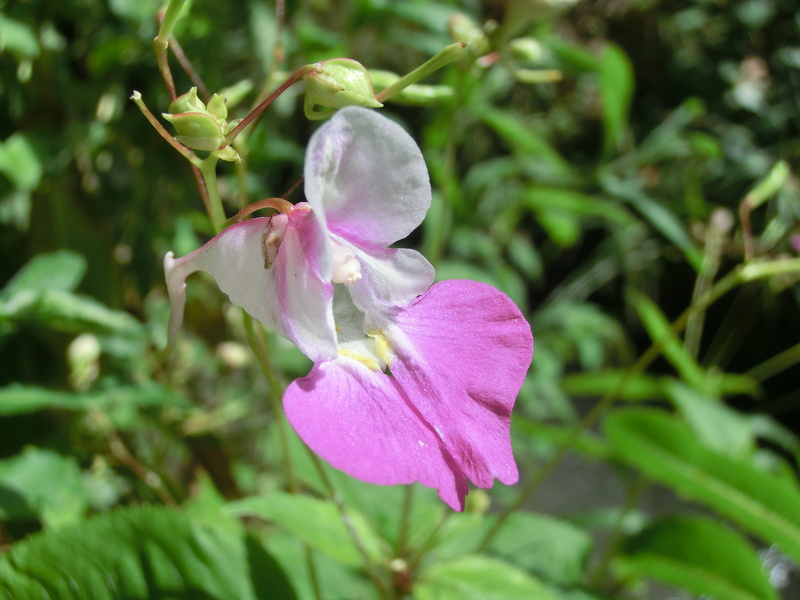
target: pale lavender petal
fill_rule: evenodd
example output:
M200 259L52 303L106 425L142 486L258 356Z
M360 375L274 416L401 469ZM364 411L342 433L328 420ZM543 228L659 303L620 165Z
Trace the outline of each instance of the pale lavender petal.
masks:
M421 223L431 203L431 190L425 162L414 140L397 124L374 111L357 107L348 107L340 110L312 136L308 146L304 172L306 198L316 212L324 215L320 220L337 233L354 241L359 240L385 246L405 237Z
M308 376L294 381L286 390L283 400L286 416L303 441L333 466L359 479L380 485L407 484L417 481L421 484L438 490L441 498L455 510L463 510L467 486L464 476L440 443L436 436L409 404L407 399L395 380L379 371L372 371L356 360L340 356L337 360L316 364Z
M423 418L431 425L466 476L479 487L491 487L494 477L509 485L519 480L510 442L510 414L532 358L533 341L529 325L513 302L504 294L490 286L472 281L455 280L436 283L414 304L396 316L396 325L387 331L393 352L390 370Z
M361 279L347 287L356 306L374 320L380 315L393 315L397 308L407 306L430 287L435 277L435 272L431 264L418 252L408 249L392 249L369 244L353 245L339 236L333 236L335 243L347 246L352 249L361 266ZM381 327L380 323L375 321L374 326Z
M331 304L333 292L332 286L325 278L329 265L327 239L310 211L295 210L288 217L276 215L283 220L282 239L273 243L274 251L269 252L267 239L271 229L269 218L257 218L231 226L194 252L177 260L169 253L165 259L166 280L173 311L170 322L170 340L174 337L183 315L185 278L196 270L209 273L233 304L241 307L253 317L293 342L313 360L336 357L336 341Z

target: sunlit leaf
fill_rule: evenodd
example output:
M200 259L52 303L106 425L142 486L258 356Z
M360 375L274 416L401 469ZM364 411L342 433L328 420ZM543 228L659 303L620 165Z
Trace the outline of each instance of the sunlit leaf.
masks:
M40 519L46 527L53 528L75 523L83 516L88 506L87 494L82 482L80 469L75 458L62 456L51 451L29 447L19 455L0 461L0 520L5 521Z
M800 559L800 491L795 482L777 478L757 468L748 460L736 460L711 449L696 437L694 432L674 418L655 410L631 409L612 413L604 422L604 431L619 457L651 477L673 488L684 496L707 504L768 542L778 544L782 550L796 559Z
M739 535L729 528L712 521L695 517L673 516L657 522L624 543L619 566L626 575L647 576L700 595L729 600L777 600L778 594L771 586L759 559L750 545Z
M141 508L116 511L75 525L32 537L16 545L0 557L0 596L9 600L25 598L56 598L60 600L172 600L176 598L259 600L266 598L294 599L295 594L274 558L254 539L219 529L193 523L178 511L154 508Z
M483 556L466 556L447 562L436 562L422 575L414 588L414 596L416 600L458 600L488 598L495 600L518 600L523 597L540 600L559 600L557 596L551 592L540 582L524 572L501 561Z
M86 272L86 262L82 255L66 250L61 250L51 253L38 255L31 259L6 285L0 293L0 299L9 302L13 302L13 297L22 292L42 292L46 290L60 290L68 292L74 291Z
M747 417L714 398L693 389L679 381L673 380L666 383L666 387L669 397L701 440L714 450L732 457L744 457L754 450L755 440Z
M360 565L363 560L350 532L337 507L334 502L280 492L273 492L265 495L250 497L230 503L224 509L225 513L240 516L253 516L272 521L291 532L313 547L346 564ZM385 554L382 542L359 512L349 512L351 524L357 533L366 552L375 561Z

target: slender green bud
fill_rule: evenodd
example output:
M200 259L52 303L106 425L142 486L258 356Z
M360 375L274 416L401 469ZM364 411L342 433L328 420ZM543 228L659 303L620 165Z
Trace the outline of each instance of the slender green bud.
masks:
M365 68L359 62L346 58L339 58L323 61L317 64L302 78L306 84L306 90L304 106L306 117L312 120L325 118L331 110L317 111L316 106L324 109L334 109L352 105L373 108L378 108L383 105L376 100L371 80Z
M745 198L751 208L756 208L762 204L776 193L784 184L790 172L789 166L786 162L781 160L776 163L765 177L755 186L750 190Z
M454 13L450 19L448 25L450 35L453 41L467 43L475 56L479 56L489 51L489 42L485 33L477 23L468 16L462 13Z
M542 46L537 40L529 37L513 39L508 44L508 49L513 60L533 64L541 63L544 53Z

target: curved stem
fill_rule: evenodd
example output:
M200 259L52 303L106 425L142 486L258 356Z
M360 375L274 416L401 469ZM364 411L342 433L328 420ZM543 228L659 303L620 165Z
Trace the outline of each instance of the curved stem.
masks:
M325 487L334 503L339 511L341 519L356 547L361 557L368 575L380 593L383 598L390 598L390 592L381 578L360 537L354 526L351 518L339 495L336 491L319 458L307 445L306 448Z
M281 198L267 198L250 204L237 213L235 216L229 219L229 223L236 223L241 221L254 212L268 208L272 208L283 214L287 214L294 209L294 205L287 201Z
M226 219L224 210L217 182L216 167L218 158L212 154L201 163L200 170L204 180L208 194L210 211L209 214L213 227L216 233L221 232L225 225Z
M144 102L140 92L134 90L130 98L137 106L148 121L156 130L161 136L167 142L193 165L199 167L202 162L190 149L176 141L156 118L149 109Z
M262 113L278 97L292 85L298 81L313 68L313 65L306 65L296 71L280 86L262 102L235 127L227 136L223 146L231 144L238 134Z
M413 499L414 489L413 485L410 484L405 486L404 493L404 498L402 512L400 529L397 546L395 554L399 557L403 556L406 550L406 546L408 538L408 533L410 521L410 516L413 503Z

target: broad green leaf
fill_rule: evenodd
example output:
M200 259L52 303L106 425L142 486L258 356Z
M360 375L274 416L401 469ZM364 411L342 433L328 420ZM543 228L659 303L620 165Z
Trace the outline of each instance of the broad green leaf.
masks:
M599 85L605 135L605 151L608 156L620 151L626 141L627 133L627 121L634 88L634 78L633 69L629 59L623 50L614 44L608 43L604 48L601 54L597 65Z
M748 417L738 412L712 397L696 391L679 381L671 380L665 386L669 397L701 440L712 449L735 458L742 458L750 454L755 449L755 441Z
M322 553L314 552L312 562L317 581L322 585L322 600L385 600L376 587L364 574L363 570L353 566L342 564ZM284 530L274 530L264 540L265 546L280 565L290 581L298 600L320 600L318 594L314 591L312 574L309 570L308 546L289 532ZM279 597L274 596L274 600L283 600Z
M337 506L331 501L279 492L273 492L265 495L250 497L230 503L224 509L225 513L240 516L253 516L272 521L291 532L311 546L346 564L359 565L363 563L361 555ZM374 560L382 560L384 553L383 543L360 513L349 509L348 514L351 524L368 556Z
M0 416L5 416L29 413L47 409L84 410L94 405L104 408L115 405L138 406L170 406L191 407L192 405L188 400L172 391L155 384L148 384L137 387L111 387L107 390L75 393L58 391L40 387L13 385L0 389Z
M795 482L780 479L758 469L749 460L736 460L711 449L696 437L693 431L673 417L656 410L631 409L618 411L610 415L604 423L605 434L620 458L655 479L671 487L688 498L703 502L725 515L768 542L778 544L784 552L800 561L800 492Z
M583 580L586 563L593 544L591 536L583 529L571 523L544 515L527 512L518 512L513 514L493 538L488 549L488 553L505 561L510 565L531 573L549 583L561 585L573 585ZM477 552L478 545L496 521L496 515L465 513L453 514L442 527L436 541L433 552L441 559L453 559Z
M0 298L7 301L17 294L23 292L43 292L51 289L69 292L73 291L83 278L86 271L86 260L79 254L66 250L60 250L52 253L37 255L28 262L11 280L0 293Z
M524 572L508 564L492 558L472 555L459 558L452 561L435 563L423 573L414 588L414 600L481 600L485 599L500 600L519 600L523 598L541 600L559 600L558 596L551 592L540 582Z
M14 133L0 144L0 173L4 174L14 185L19 190L30 192L37 188L41 179L43 170L41 163L31 143L25 135L20 133Z
M548 516L527 512L519 512L511 515L507 522L493 539L489 547L489 552L513 565L532 573L550 582L562 585L578 584L583 580L585 567L594 542L591 535L584 530L570 523Z
M61 600L170 600L179 598L255 600L271 599L292 600L295 594L274 558L254 539L192 522L178 511L158 508L137 508L120 510L52 532L37 535L18 543L0 557L0 598L11 600L26 598L51 598Z
M731 529L710 520L684 516L673 516L657 522L625 542L617 566L627 575L652 577L663 582L698 594L728 600L777 600L778 594L771 586L759 559L747 541Z
M677 335L672 331L670 323L658 306L646 296L640 293L632 293L631 299L634 306L653 343L661 343L662 352L686 382L694 387L701 389L708 389L708 379L705 372L696 361L685 349Z
M74 523L83 517L88 506L87 493L82 482L81 473L76 460L50 451L30 447L18 455L0 462L0 521L8 521L38 519L48 528L55 528Z

